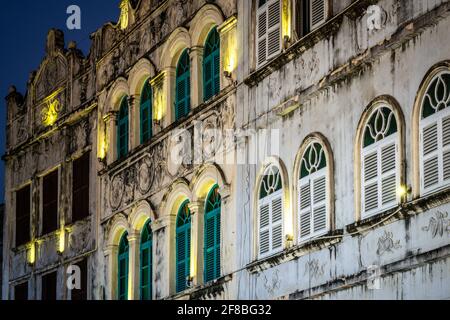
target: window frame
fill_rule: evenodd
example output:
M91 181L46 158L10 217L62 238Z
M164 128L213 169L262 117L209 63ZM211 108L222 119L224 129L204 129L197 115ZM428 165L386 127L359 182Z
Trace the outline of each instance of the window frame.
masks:
M222 215L222 198L219 191L219 186L215 185L210 191L207 197L205 202L204 223L204 248L203 252L204 264L204 281L208 283L217 279L221 277L221 266L222 268L221 259L222 231L221 229L222 221L221 222ZM207 247L208 227L208 220L214 220L214 245L210 247ZM214 262L213 266L212 277L208 277L209 271L207 261L208 261L207 254L212 251L214 254ZM219 200L219 207L211 210L207 212L208 201L217 196L219 197L215 200ZM217 191L217 195L213 194Z
M121 301L125 301L129 299L128 293L129 271L129 252L130 248L129 247L128 234L129 233L125 232L120 239L119 244L117 258L117 299ZM124 268L125 268L123 277L121 277L121 261L125 261ZM121 278L125 278L125 285L122 289L121 282ZM127 250L123 252L120 251L123 243L125 247L126 245Z
M117 144L117 159L119 160L125 158L128 154L130 150L129 145L129 138L130 134L129 121L130 114L129 113L129 109L128 97L124 96L120 102L119 110L117 118L116 134ZM122 135L125 140L123 141L124 145L121 144ZM122 111L126 108L126 112ZM124 132L121 131L124 130Z
M191 103L191 67L192 69L190 58L189 51L186 47L181 53L177 63L175 74L175 101L174 105L175 109L175 120L178 121L188 116L191 111L192 106ZM183 81L185 93L183 97L180 97L179 91L179 87ZM186 70L181 74L179 74L179 71L182 66L183 59L186 59L187 63L184 67ZM181 107L181 102L183 104Z
M41 179L41 215L41 235L45 236L57 231L60 223L59 220L59 205L60 201L59 197L60 193L60 175L59 168L56 169L45 174ZM51 201L46 202L46 194L47 190L46 185L46 180L51 178L56 178L56 192L55 199ZM46 211L50 206L50 209L53 204L56 208L52 215L51 219L50 219L46 213ZM50 223L49 220L52 220L54 224L47 225L47 223Z
M16 248L24 245L31 241L31 219L32 213L31 215L32 195L32 188L31 184L28 184L15 191L14 195L15 197L15 212L16 216L15 223L15 246ZM28 210L22 209L25 211L29 211L22 217L18 217L19 210L24 203L19 199L19 192L25 192L25 190L28 190L28 197L24 197L29 199L27 202L28 206ZM18 230L20 220L23 220L23 223L28 220L25 230L19 231L23 229ZM24 237L23 240L19 237Z
M148 294L148 299L144 299L147 300L152 300L153 290L153 238L152 240L153 235L153 231L151 228L152 222L150 220L145 223L141 233L140 242L139 255L140 259L139 270L139 286L140 300L144 300L143 289L147 286ZM143 284L143 254L144 250L148 250L148 257L149 259L147 267L148 277L148 283L145 287ZM144 232L147 232L147 227L150 230L149 235L150 238L144 242L143 235L144 237Z
M205 43L204 48L205 48L202 67L203 79L203 99L205 103L219 94L221 89L221 62L220 64L221 56L221 46L220 35L217 29L216 25L208 34ZM207 55L206 53L206 49L213 36L217 37L216 42L213 47L218 44L218 47L214 49ZM206 67L207 63L211 63L211 68L209 76ZM208 93L207 84L211 82L211 93Z
M147 79L144 84L141 91L140 102L139 112L140 126L140 143L143 144L151 140L153 133L153 88L150 83L150 79ZM148 111L148 121L147 128L145 128L145 124L144 120L145 118L144 113ZM148 99L143 101L145 90L148 90ZM147 132L148 136L145 135L145 132Z
M90 210L90 185L91 181L90 177L91 165L91 152L87 152L72 162L72 223L84 220L91 215ZM80 174L86 174L86 179L85 183L81 182L79 186L75 186L75 182L77 182L79 178ZM79 206L84 207L79 204L85 202L86 207L79 211L85 213L74 214L78 210L74 210ZM76 169L84 169L88 172L76 172ZM84 200L82 201L78 198L80 197ZM78 165L82 168L77 167ZM85 164L87 168L84 167ZM83 198L86 197L86 199Z

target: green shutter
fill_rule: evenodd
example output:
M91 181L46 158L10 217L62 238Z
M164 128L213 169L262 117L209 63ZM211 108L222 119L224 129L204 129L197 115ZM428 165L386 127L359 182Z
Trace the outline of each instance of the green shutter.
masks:
M220 37L216 27L210 33L205 43L204 59L203 66L203 85L204 101L207 101L220 92Z
M140 254L140 296L141 300L151 300L152 298L152 237L151 222L149 221L144 227L141 237Z
M205 283L216 279L220 277L221 268L220 257L221 233L221 199L218 188L216 185L211 191L207 199L205 210L205 221L204 244L204 275Z
M124 97L122 100L119 112L117 126L117 141L118 159L122 158L126 156L128 152L128 147L129 127L129 123L128 98Z
M175 111L176 121L188 115L190 111L190 60L189 55L186 49L182 54L178 63L176 73L176 92Z
M186 201L181 207L177 217L176 240L176 289L177 293L181 292L187 289L187 279L190 275L190 260L191 232L191 217L190 212L188 208L188 201Z
M146 142L151 139L152 135L152 89L148 79L144 85L141 95L140 112L140 138L141 144Z
M128 281L129 259L129 247L127 238L128 234L126 232L122 237L119 245L118 260L118 300L128 300Z

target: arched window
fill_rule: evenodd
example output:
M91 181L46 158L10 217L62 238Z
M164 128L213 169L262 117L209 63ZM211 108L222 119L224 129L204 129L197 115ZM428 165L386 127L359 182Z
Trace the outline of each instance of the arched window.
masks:
M265 172L261 184L259 194L258 222L259 232L259 258L264 258L280 251L283 249L283 190L281 174L278 168L272 165Z
M220 277L221 262L220 259L221 233L221 198L218 186L215 186L210 192L206 201L205 212L205 221L204 244L204 280L207 282L214 280Z
M128 300L128 281L129 259L129 246L127 236L128 238L128 233L125 233L122 237L119 244L118 259L118 300Z
M129 119L128 121L129 114L128 101L128 97L124 97L121 102L118 116L117 127L117 143L118 157L119 159L125 157L128 153L129 126Z
M187 287L187 280L190 275L190 271L191 233L191 214L188 205L190 201L186 201L181 207L178 214L176 224L176 289L177 293L184 291Z
M187 48L181 55L176 70L176 92L175 113L176 121L188 115L190 111L190 59L189 54Z
M151 300L152 296L152 252L152 235L151 223L149 220L145 225L142 232L141 236L140 251L140 296L141 300Z
M427 194L450 185L450 86L450 72L446 71L438 74L430 83L423 98L422 105L420 125L420 148L421 194Z
M365 125L363 133L361 160L362 165L361 170L362 217L365 218L389 209L396 206L399 201L397 194L397 188L400 184L399 163L399 138L398 127L395 115L392 109L388 105L384 104L374 110L370 116L368 121Z
M204 101L207 101L220 92L220 36L217 30L216 26L209 34L207 39L205 43L204 53L203 68L203 83Z
M328 197L327 187L328 183L327 159L322 145L317 142L312 142L306 148L300 163L300 170L298 194L299 230L299 238L301 242L326 233L330 229Z
M144 85L141 95L140 108L140 138L141 144L146 142L151 139L152 135L152 89L148 79Z

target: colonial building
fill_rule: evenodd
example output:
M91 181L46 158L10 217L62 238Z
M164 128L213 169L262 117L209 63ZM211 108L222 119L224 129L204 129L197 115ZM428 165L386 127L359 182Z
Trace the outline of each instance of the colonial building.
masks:
M402 299L425 298L450 299L450 126L448 122L450 105L450 1L352 0L164 0L121 1L119 23L108 23L92 34L92 47L85 57L72 41L66 47L62 31L48 32L46 56L37 72L32 73L24 96L11 87L7 100L6 213L4 230L3 299L20 299ZM81 280L79 289L70 287L74 270Z

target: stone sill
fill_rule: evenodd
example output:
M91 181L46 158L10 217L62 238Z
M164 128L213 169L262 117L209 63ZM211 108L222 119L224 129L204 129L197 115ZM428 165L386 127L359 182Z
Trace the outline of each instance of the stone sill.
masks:
M195 286L175 295L173 295L167 298L169 300L198 300L205 297L208 298L212 298L221 293L224 292L224 285L232 280L232 274L229 274L213 281L209 282L205 284Z
M290 261L295 260L305 255L322 249L336 244L341 242L344 234L344 230L336 230L305 243L300 244L267 258L253 262L246 266L247 271L253 274L261 272Z
M345 9L342 12L331 18L320 27L297 41L283 52L260 68L249 75L244 81L245 84L250 87L254 87L273 72L279 69L289 62L303 54L306 51L322 40L332 35L336 34L340 27L344 16L355 19L364 14L364 10L371 4L379 2L375 0L360 0L352 3Z

